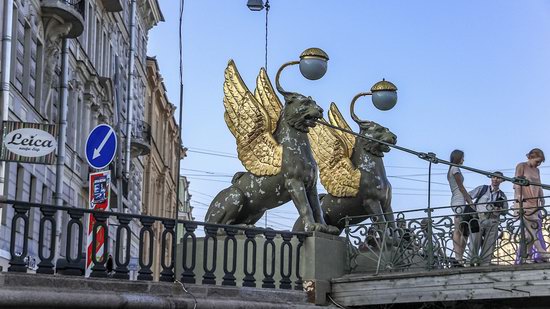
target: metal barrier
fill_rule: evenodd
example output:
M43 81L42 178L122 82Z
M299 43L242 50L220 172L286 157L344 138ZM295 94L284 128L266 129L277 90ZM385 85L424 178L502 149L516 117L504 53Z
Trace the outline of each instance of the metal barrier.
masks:
M95 218L91 251L93 266L89 277L107 277L106 264L109 253L109 246L105 245L102 255L98 257L98 244L97 233L101 228L107 245L109 234L109 220L116 220L116 235L113 240L113 278L128 280L131 255L130 249L132 223L139 227L138 280L153 280L153 255L155 248L154 235L156 230L160 235L160 248L159 261L161 270L159 280L170 282L175 280L175 268L181 268L181 281L187 283L197 283L197 264L198 258L203 266L202 284L217 284L235 286L238 280L242 280L242 286L255 287L260 279L262 288L302 289L301 252L304 241L309 234L246 227L212 224L201 222L177 220L183 231L181 240L182 256L176 256L173 243L176 236L175 229L176 223L175 219L40 204L10 200L2 203L13 206L14 212L11 225L9 272L27 272L27 263L24 258L28 255L29 243L29 211L34 208L39 209L41 214L39 228L37 273L50 274L55 273L56 239L56 213L60 211L68 215L70 219L64 228L67 236L64 245L66 257L62 258L65 263L63 274L84 276L83 263L86 258L82 252L87 247L84 241L86 233L86 216L92 214ZM197 248L198 238L196 232L200 228L204 228L203 249L201 253ZM244 275L238 279L236 273L237 267L242 267ZM216 278L216 270L223 267L223 278ZM220 243L223 254L218 261L218 243ZM238 259L238 252L244 252L242 259ZM263 271L260 275L257 271L260 265ZM258 248L259 238L264 245Z
M547 206L535 208L523 208L524 199L517 208L487 210L466 214L459 211L457 215L450 206L419 209L395 212L395 222L368 222L357 224L349 223L362 218L347 217L345 232L349 245L348 261L351 272L379 274L385 272L421 272L459 267L515 265L544 262L550 262L550 253L545 252L550 242L550 223ZM457 245L453 237L457 227L467 244L463 258L457 257ZM543 247L542 253L535 250L537 246ZM480 203L476 206L492 205L490 203Z

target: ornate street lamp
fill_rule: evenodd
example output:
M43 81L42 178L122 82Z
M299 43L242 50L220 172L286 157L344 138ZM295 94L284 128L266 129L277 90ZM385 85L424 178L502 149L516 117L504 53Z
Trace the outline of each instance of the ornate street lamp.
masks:
M276 77L276 86L278 91L282 94L289 93L281 87L279 80L281 73L286 67L299 64L300 71L302 75L306 78L310 80L317 80L323 77L327 70L327 65L329 58L327 54L323 50L319 48L309 48L302 52L299 61L291 61L286 63L281 66L277 72Z
M357 123L364 122L358 118L354 111L354 107L355 103L360 97L365 96L372 96L372 101L375 107L380 110L385 111L392 109L396 105L397 101L397 87L392 83L383 79L372 86L371 92L365 92L357 94L352 100L350 107L350 112L352 117Z
M261 11L264 7L263 1L261 0L248 0L247 5L248 8L252 11Z

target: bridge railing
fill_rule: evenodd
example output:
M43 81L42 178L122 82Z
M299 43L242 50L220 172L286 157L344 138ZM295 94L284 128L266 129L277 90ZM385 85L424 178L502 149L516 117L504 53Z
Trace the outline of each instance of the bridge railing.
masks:
M29 257L38 255L35 273L98 277L110 277L122 280L130 280L130 261L137 260L137 280L152 280L157 277L161 281L172 282L176 280L186 283L290 289L302 289L302 277L303 245L308 233L297 233L264 229L212 224L202 222L177 220L168 218L31 203L10 200L2 202L5 207L13 207L11 223L9 272L30 272ZM60 227L65 235L61 244L55 243L59 240L55 233ZM91 257L92 265L89 274L85 272L87 255ZM111 273L107 271L107 262L112 253L113 268ZM58 213L67 217L65 224L60 225ZM88 216L93 216L91 227L87 226ZM140 248L132 254L132 246ZM174 239L178 239L176 247Z
M409 210L392 213L395 220L386 222L374 222L370 219L353 217L346 218L345 234L349 245L348 259L350 272L376 274L388 272L419 272L465 267L514 265L530 263L550 262L550 254L545 251L550 246L550 218L549 211L550 205L528 208L524 200L520 202L513 200L503 201L511 204L509 208L499 208L490 203L480 203L476 205L478 212L464 213L463 206L447 206ZM352 224L358 220L365 219L364 223ZM460 245L461 241L466 243L465 247ZM461 257L461 247L464 251Z

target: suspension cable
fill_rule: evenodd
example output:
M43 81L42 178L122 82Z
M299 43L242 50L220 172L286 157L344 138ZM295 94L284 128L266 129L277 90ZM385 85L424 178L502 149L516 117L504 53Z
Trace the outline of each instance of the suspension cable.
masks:
M269 0L267 0L265 6L266 11L265 20L265 69L267 73L268 65L268 18L270 7Z
M550 185L532 182L525 178L519 177L509 177L464 165L455 164L437 157L435 153L429 152L428 153L420 152L407 148L386 142L367 136L359 134L353 131L342 128L328 123L324 120L316 120L317 123L352 135L358 137L385 145L392 148L414 155L423 160L436 164L440 163L446 165L459 167L463 169L490 177L496 177L513 183L514 184L522 186L530 186L530 185L542 187L544 189L550 190Z

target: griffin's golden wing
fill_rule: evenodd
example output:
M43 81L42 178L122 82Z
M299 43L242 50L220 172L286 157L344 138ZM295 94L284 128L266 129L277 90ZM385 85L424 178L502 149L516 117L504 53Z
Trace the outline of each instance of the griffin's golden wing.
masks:
M330 106L329 113L329 120L331 124L347 130L352 131L350 127L340 112L336 104L333 101ZM355 137L352 135L338 130L334 130L346 143L350 156L355 145Z
M250 172L258 176L276 175L280 172L282 164L282 148L272 136L272 121L269 114L252 93L248 90L237 69L233 60L230 60L225 71L224 92L224 101L225 112L224 116L227 126L236 139L238 156L245 168Z
M270 133L274 133L277 127L277 125L283 106L281 102L275 92L271 82L264 68L262 68L257 78L257 83L255 91L255 96L256 100L260 103L267 113L270 119Z
M313 153L320 170L320 178L321 182L328 192L337 197L352 197L356 196L359 190L361 175L360 170L354 167L350 159L350 155L346 143L340 135L336 134L334 129L319 124L310 130L308 135L312 147Z

